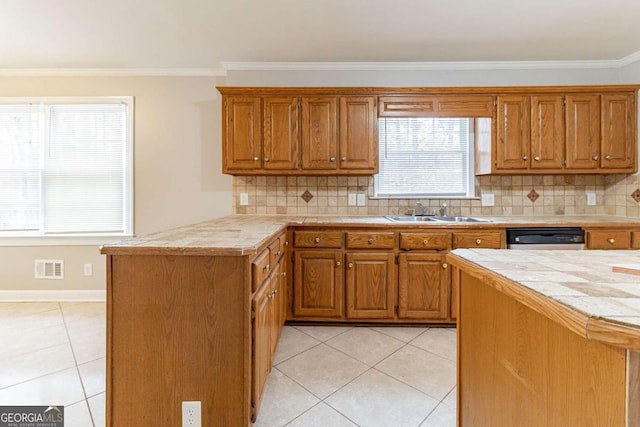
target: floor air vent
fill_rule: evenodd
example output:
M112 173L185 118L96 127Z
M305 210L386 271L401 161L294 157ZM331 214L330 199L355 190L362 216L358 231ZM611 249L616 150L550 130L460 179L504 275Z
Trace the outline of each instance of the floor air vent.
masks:
M64 279L64 262L61 260L35 260L35 279Z

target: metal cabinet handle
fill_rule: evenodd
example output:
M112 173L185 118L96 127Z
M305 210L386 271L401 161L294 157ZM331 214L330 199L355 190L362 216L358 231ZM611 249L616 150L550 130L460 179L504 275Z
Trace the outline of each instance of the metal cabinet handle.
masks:
M281 275L282 277L286 277L286 272L282 272Z
M330 162L335 162L336 158L333 156L329 158Z
M348 157L345 156L341 157L342 162L343 161L346 161L348 159L346 158Z
M615 243L615 239L614 238L611 238L607 239L607 242L611 244L614 244Z
M348 265L348 268L353 268L353 263L350 262Z
M442 266L443 269L447 269L448 268L448 264L447 263L443 263Z
M261 158L257 157L254 157L253 160L255 161L257 161Z
M284 245L287 246L289 245L289 242L287 241L285 241Z
M267 263L264 267L264 271L268 271L266 272L270 271L270 265L268 264Z
M536 161L540 161L540 157L539 156L535 156L534 159Z
M594 155L592 159L595 161L599 160L599 156L596 155L595 157Z
M320 241L320 237L315 237L314 241L315 243L319 243Z
M270 158L266 157L264 159L265 162L269 162L270 160Z
M483 242L482 241L481 239L477 239L475 243L477 244L475 245L479 245Z
M340 261L336 261L336 266L341 266L341 262Z
M428 239L424 239L423 241L423 245L425 245L425 247L428 243Z
M281 252L282 251L277 250L279 251L276 251L276 256L280 256Z
M374 239L371 237L369 237L368 240L368 244L372 244L374 243Z
M607 160L611 160L611 155L606 155L605 158Z
M521 158L526 161L527 159L528 161L528 156L526 155L525 155Z
M278 294L278 290L277 289L273 291L274 295L274 296Z

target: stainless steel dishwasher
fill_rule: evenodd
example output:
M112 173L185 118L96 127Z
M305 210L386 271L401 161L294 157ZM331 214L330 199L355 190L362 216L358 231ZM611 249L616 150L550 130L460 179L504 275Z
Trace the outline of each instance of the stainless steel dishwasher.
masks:
M584 249L585 239L585 231L578 227L542 227L528 228L506 228L507 249L530 250L580 250Z

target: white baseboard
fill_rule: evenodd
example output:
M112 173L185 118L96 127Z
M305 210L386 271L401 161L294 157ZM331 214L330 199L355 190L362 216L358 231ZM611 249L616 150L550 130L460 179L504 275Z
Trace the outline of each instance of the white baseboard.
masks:
M22 291L14 290L0 290L0 302L55 302L88 301L98 301L102 302L106 301L106 290L52 290L48 291L38 290L26 290Z

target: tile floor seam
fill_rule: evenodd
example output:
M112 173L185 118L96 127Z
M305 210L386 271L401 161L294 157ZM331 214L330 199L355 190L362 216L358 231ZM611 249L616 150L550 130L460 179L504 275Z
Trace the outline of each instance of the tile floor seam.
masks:
M437 402L438 402L439 405L441 401L440 399L429 394L419 389L412 385L407 383L401 379L395 377L389 374L374 367L370 369L372 369L386 376L407 386L427 397ZM446 393L445 396L446 398Z
M416 329L420 329L420 328L424 329L422 332L415 337L408 341L402 341L406 344L410 343L412 341L420 336L428 330L432 328L430 327L426 327L426 328L418 326L417 325ZM387 329L393 329L393 327L388 327L380 328L381 330L373 329L374 327L369 328L372 329L376 331L383 334L396 339L399 339L393 336L394 335L387 334L384 332L382 330Z
M0 391L13 387L27 383L36 380L41 379L45 377L63 372L67 370L75 368L73 367L75 366L70 366L65 368L54 371L41 375L22 381L7 386L1 387L0 386Z
M276 369L283 375L287 378L289 379L299 386L312 395L312 396L320 401L322 401L322 399L302 384L293 378L289 376L283 371L274 366L274 369ZM264 399L264 395L263 393L263 397Z
M307 348L299 353L297 353L287 358L280 361L272 366L276 367L287 361L292 359L305 353L323 344L326 344L323 342L318 342L318 344L316 344L311 347ZM277 352L277 347L276 350Z
M306 335L319 341L323 343L343 334L353 329L355 327L350 327L344 331L341 332L331 337L324 340L320 340L320 339L309 334L303 330L300 329L296 326L314 326L312 325L288 325L293 327L300 332L304 333Z
M451 359L444 357L441 355L425 349L421 347L415 345L410 343L407 343L407 345L411 345L412 347L417 349L428 353L431 355L437 356L439 358L446 361L456 363L458 362L454 359Z

